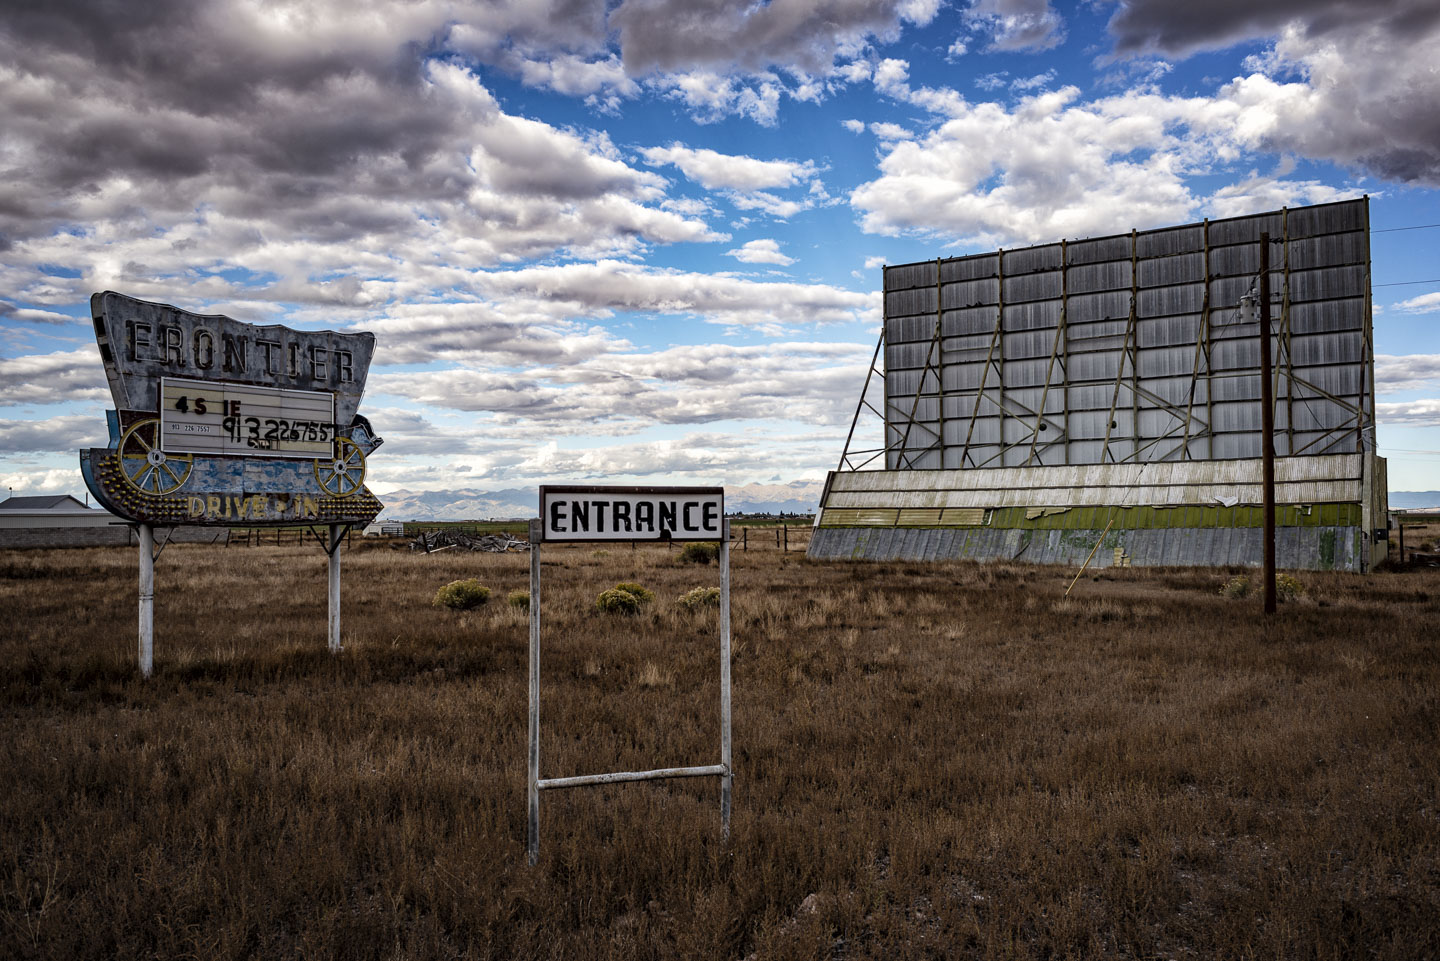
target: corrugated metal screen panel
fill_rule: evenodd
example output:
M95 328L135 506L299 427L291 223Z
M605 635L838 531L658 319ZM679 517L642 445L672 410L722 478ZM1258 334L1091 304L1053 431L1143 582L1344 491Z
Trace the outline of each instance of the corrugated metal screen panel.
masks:
M1205 247L1205 233L1203 225L1189 225L1139 233L1135 239L1135 250L1139 257L1148 258L1203 251Z
M985 305L995 305L999 303L1000 284L997 278L984 278L968 281L945 284L941 289L941 304L944 309L968 308Z
M950 260L941 261L940 277L943 283L998 276L999 266L999 257L995 252ZM930 275L933 279L933 264L925 264L932 271Z

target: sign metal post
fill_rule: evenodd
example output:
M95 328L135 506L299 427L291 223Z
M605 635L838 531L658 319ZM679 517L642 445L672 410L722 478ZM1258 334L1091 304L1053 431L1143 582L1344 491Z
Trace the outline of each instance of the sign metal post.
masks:
M541 518L529 521L530 557L528 764L527 791L527 862L536 865L539 852L539 799L540 791L635 781L688 777L717 776L721 781L721 838L729 839L733 782L731 721L730 523L724 516L722 488L546 487L540 490ZM566 541L621 540L718 540L720 575L720 763L716 764L541 779L540 774L539 728L541 604L541 548L545 540Z
M154 530L151 525L142 523L138 526L139 554L139 595L138 600L139 626L139 645L138 656L140 672L143 678L151 677L153 670L153 621L154 599Z

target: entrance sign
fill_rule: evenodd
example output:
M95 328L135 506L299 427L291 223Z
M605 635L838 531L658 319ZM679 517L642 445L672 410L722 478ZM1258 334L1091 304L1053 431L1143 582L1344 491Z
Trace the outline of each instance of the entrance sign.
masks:
M555 542L621 540L667 540L672 541L719 540L724 516L724 488L667 488L541 486L540 505L544 540Z
M539 846L539 795L541 791L633 781L686 777L713 776L720 777L722 838L729 838L733 778L731 728L731 658L729 521L724 517L723 488L558 487L540 487L541 518L530 521L529 703L527 856L530 865L537 863ZM721 726L718 764L542 779L540 775L539 729L541 610L541 549L544 542L627 540L719 540L720 592L719 618Z
M254 325L218 315L203 315L106 291L91 297L94 333L115 407L107 413L109 445L80 451L82 476L101 506L138 527L141 542L140 667L146 677L151 673L154 537L155 526L329 526L322 543L330 559L330 649L339 651L339 545L347 528L370 524L384 507L364 485L367 457L383 443L358 409L376 341L369 332L301 331L278 325Z

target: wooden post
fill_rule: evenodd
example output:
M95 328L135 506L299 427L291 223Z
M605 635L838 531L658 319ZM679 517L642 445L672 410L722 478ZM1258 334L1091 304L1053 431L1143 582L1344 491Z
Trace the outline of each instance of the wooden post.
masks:
M1399 555L1400 565L1403 566L1405 562L1405 553L1404 530L1403 523L1397 523L1399 547Z
M788 553L788 525L782 522L782 530L784 541L783 550Z
M1262 425L1264 556L1264 613L1268 615L1276 612L1275 503L1274 478L1274 421L1271 373L1269 248L1269 233L1262 231L1260 239L1260 303L1259 311Z
M144 523L138 525L139 545L139 640L138 660L142 678L151 678L153 670L153 618L154 596L154 530L152 526Z
M742 551L748 552L748 526L746 527L742 527Z

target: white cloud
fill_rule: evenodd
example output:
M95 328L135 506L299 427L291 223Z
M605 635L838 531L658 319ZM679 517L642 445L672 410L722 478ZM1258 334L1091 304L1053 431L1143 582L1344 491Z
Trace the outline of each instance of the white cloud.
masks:
M772 66L796 68L815 75L829 71L837 59L850 60L875 39L895 39L903 23L927 24L936 16L939 0L780 0L764 4L739 4L724 0L626 0L609 15L609 28L616 31L627 69L640 74L686 72L698 68L715 71L760 72Z
M1393 305L1393 308L1408 313L1419 314L1440 311L1440 292L1433 292L1410 298Z
M846 129L853 133L859 134L864 132L866 126L862 121L855 119L846 119L841 121L841 125Z
M0 485L6 488L8 492L13 491L16 496L26 496L69 493L84 499L85 485L78 466L73 468L51 469L28 469L0 475Z
M107 440L107 429L103 417L91 414L56 416L40 420L16 420L0 419L0 453L33 453L60 450L77 450L94 446L102 446Z
M1257 65L1264 69L1233 81L1219 95L1240 107L1246 142L1262 149L1284 151L1366 169L1388 180L1440 184L1440 115L1431 108L1440 98L1440 73L1433 67L1440 50L1440 20L1437 16L1426 30L1417 30L1400 45L1382 24L1353 24L1348 30L1317 37L1291 24ZM1274 78L1288 74L1299 75L1299 81L1281 82Z
M707 345L675 347L653 352L615 353L579 364L533 368L520 376L467 367L409 373L383 373L372 378L374 389L440 409L476 412L487 417L477 430L487 436L513 428L530 433L542 428L548 434L592 437L601 432L611 437L638 432L657 424L696 424L735 420L756 420L834 426L846 421L848 402L863 381L869 347L853 344L779 343L753 346Z
M1296 181L1283 178L1295 168L1293 161L1287 160L1280 165L1272 175L1264 175L1252 170L1248 179L1222 188L1212 194L1205 205L1209 216L1223 218L1247 215L1259 210L1271 210L1303 204L1319 204L1352 198L1363 191L1354 188L1346 189L1334 187L1316 180Z
M1139 226L1184 222L1197 204L1184 181L1193 164L1192 146L1169 133L1178 115L1192 106L1158 98L1130 96L1077 105L1078 90L1069 87L1024 99L1010 109L995 103L967 105L935 130L917 140L894 143L880 161L881 177L854 189L849 200L861 212L864 229L883 234L916 233L950 236L988 244L1096 235Z
M679 168L686 177L710 190L731 189L749 191L790 187L811 180L817 172L813 161L762 160L742 155L723 154L713 150L689 148L673 142L669 147L651 147L641 151L647 163L653 166L671 164Z
M13 358L0 358L0 404L11 406L58 403L68 401L108 401L110 397L97 351L92 347L72 351L20 356Z
M1400 402L1377 402L1376 407L1376 416L1379 423L1384 425L1423 426L1440 426L1440 400L1434 398Z
M874 320L879 314L878 294L854 292L827 285L784 282L758 282L721 274L688 273L608 260L599 262L532 267L483 275L480 281L493 299L536 298L552 307L582 314L599 310L655 312L696 317L707 322L731 326L794 326Z
M665 96L682 102L690 109L692 118L701 123L714 123L733 115L748 118L763 126L773 126L777 123L780 98L784 89L783 84L775 74L765 73L749 77L738 77L703 71L693 71L684 73L665 74L647 82L650 87Z
M4 319L29 323L51 325L68 325L86 322L82 319L54 311L29 308L16 308L0 300L0 319Z
M972 0L970 8L964 15L968 24L992 34L991 49L1007 51L1026 50L1040 51L1056 47L1065 39L1064 19L1052 8L1047 0Z
M1440 386L1440 354L1389 355L1376 354L1374 360L1377 392L1388 393L1411 390L1435 389Z
M787 256L780 252L778 242L773 239L758 239L747 242L739 248L728 250L726 254L742 262L772 264L787 266L794 263L794 259Z
M914 132L897 124L885 122L879 122L870 124L870 131L879 139L883 141L897 141L914 139Z

